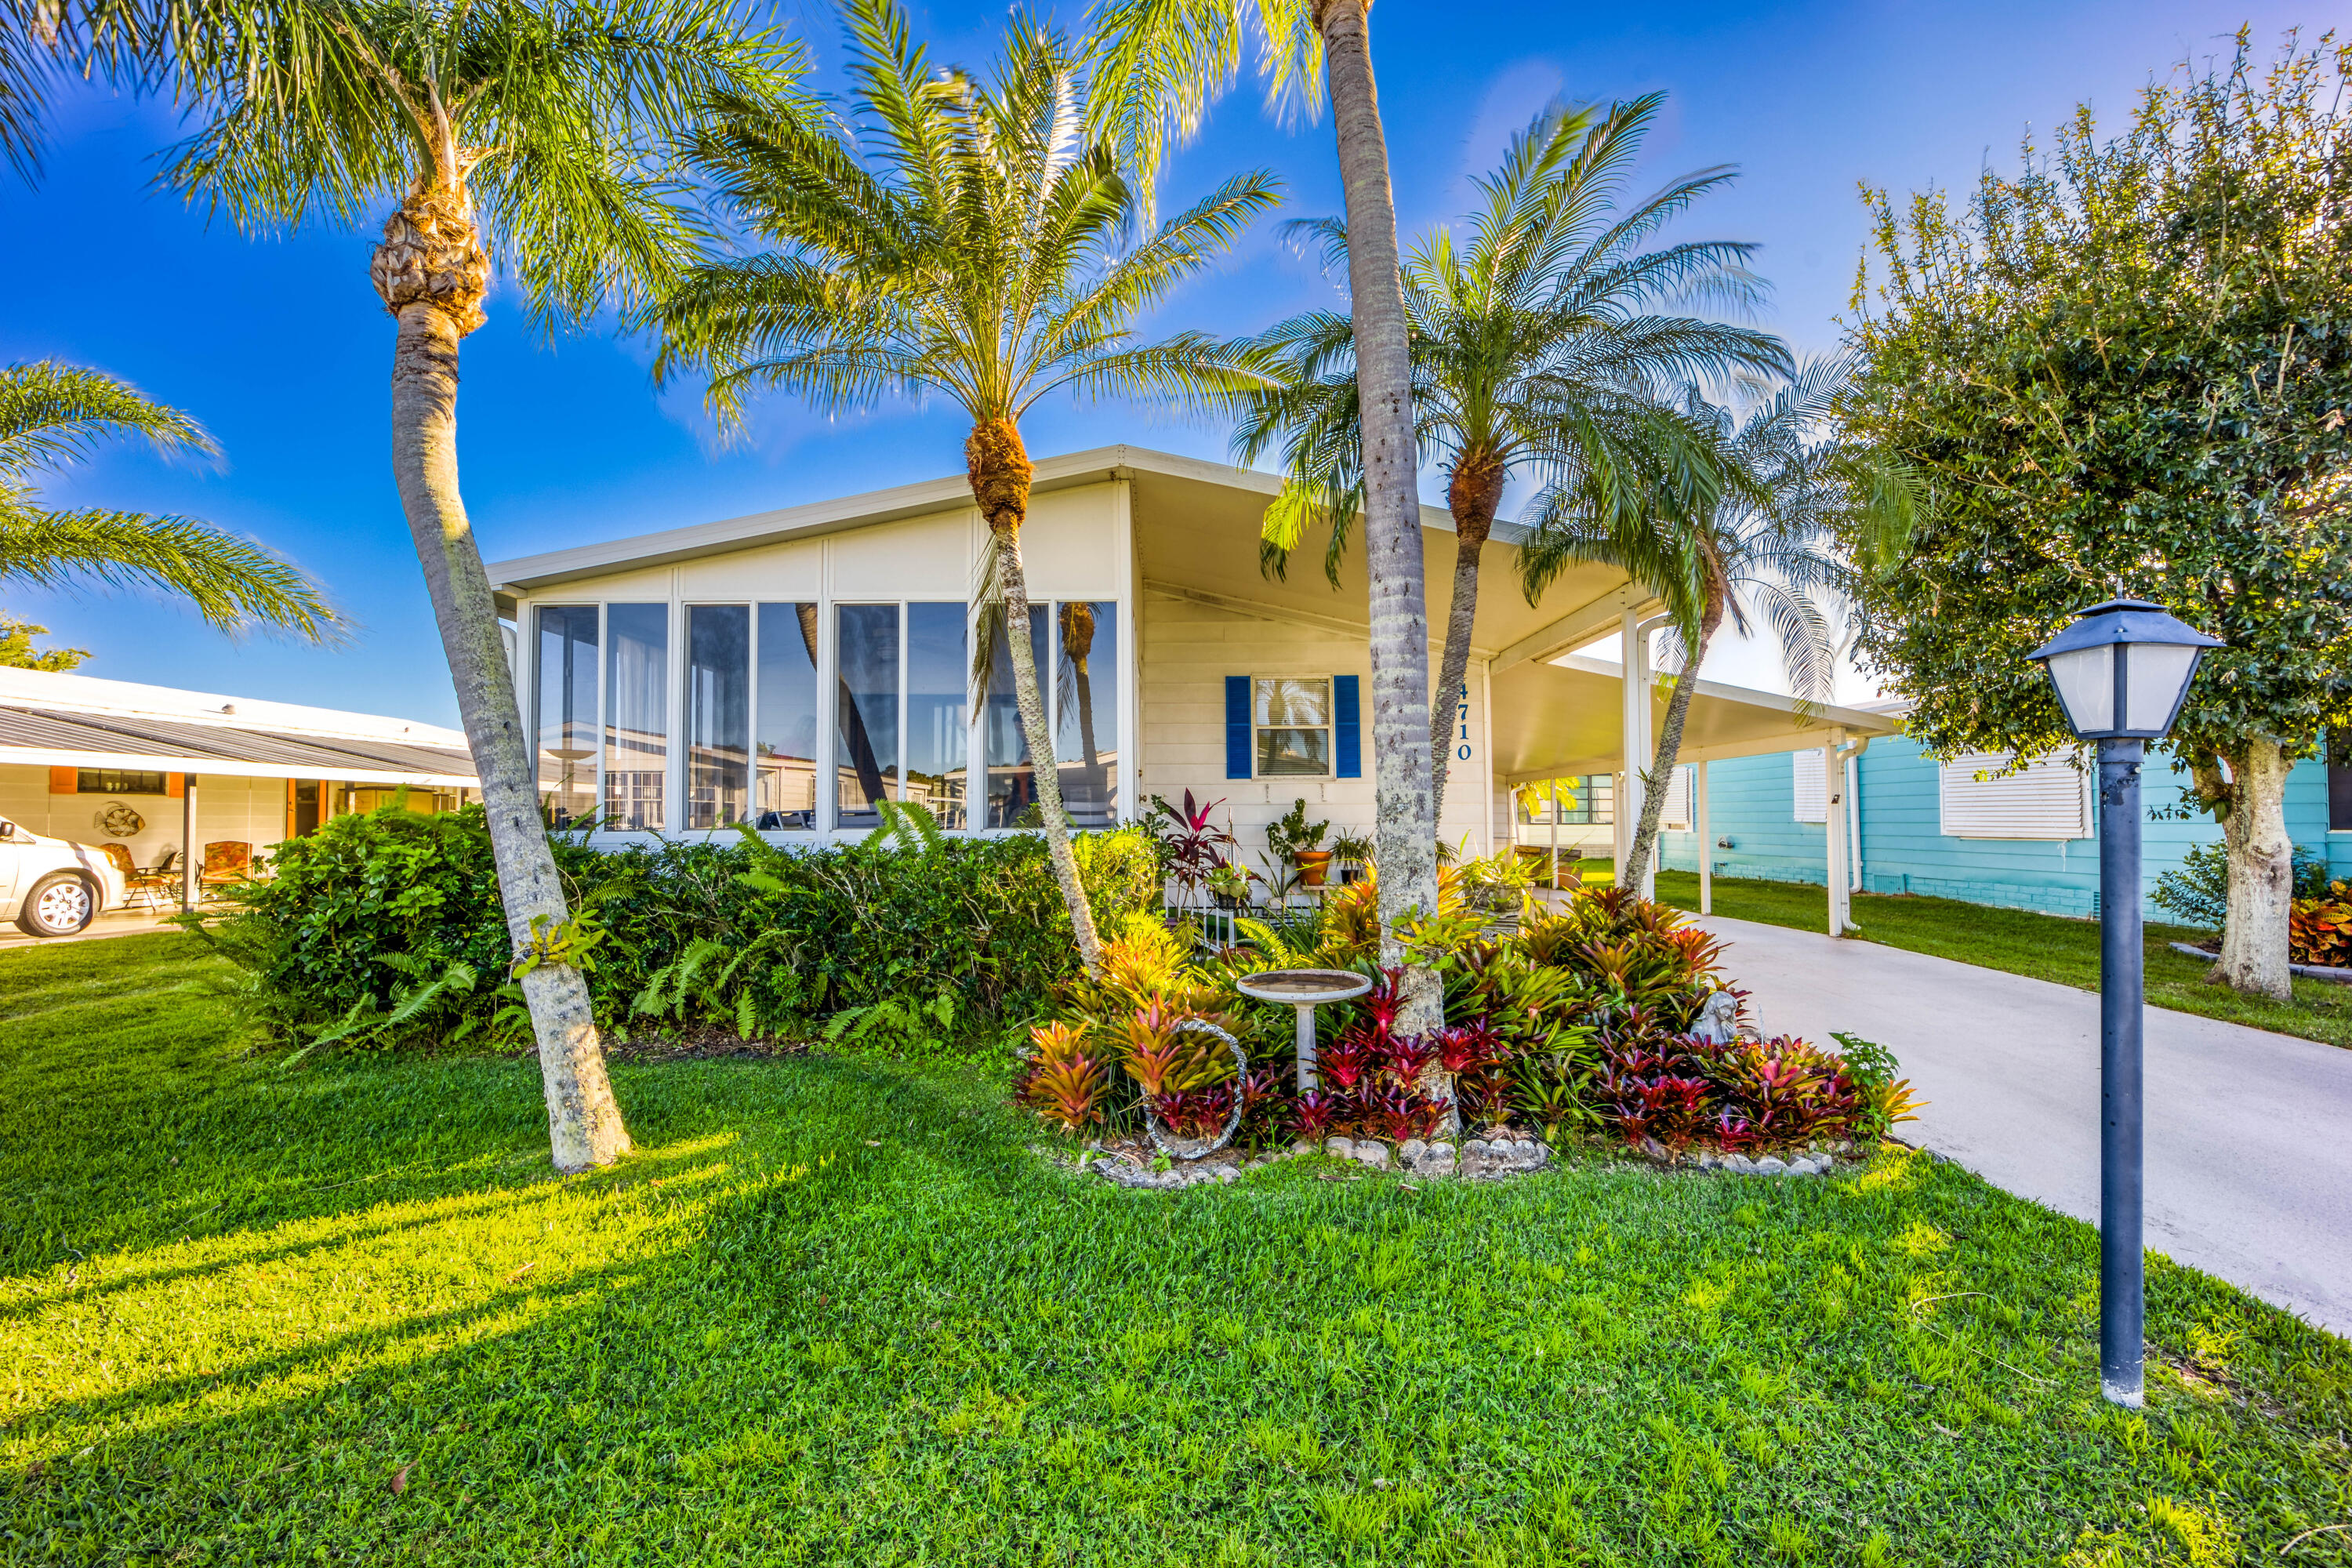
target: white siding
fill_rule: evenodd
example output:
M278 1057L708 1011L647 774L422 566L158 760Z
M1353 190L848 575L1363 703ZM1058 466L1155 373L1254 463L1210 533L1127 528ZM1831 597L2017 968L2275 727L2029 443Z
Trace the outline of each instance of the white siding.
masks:
M1296 799L1306 798L1311 820L1328 820L1337 831L1370 832L1375 816L1370 671L1367 643L1362 637L1292 621L1265 619L1164 593L1147 591L1141 607L1140 796L1160 795L1176 803L1189 787L1198 802L1223 799L1243 844L1243 864L1257 869L1265 826L1286 813ZM1360 676L1361 778L1228 779L1225 775L1224 683L1226 676ZM1459 845L1467 834L1473 855L1486 852L1489 803L1485 787L1486 723L1479 680L1469 680L1471 758L1452 763L1440 831L1448 843ZM1507 794L1496 797L1499 822L1508 824Z
M1797 822L1827 824L1826 759L1819 748L1792 752L1794 804L1793 820Z
M93 845L121 842L139 866L158 864L165 851L180 847L183 826L183 800L169 796L50 794L47 767L0 764L0 816L40 834ZM203 776L198 774L196 837L199 845L218 841L245 841L260 852L287 837L286 780ZM99 813L112 802L127 805L143 819L142 830L129 838L112 838L96 823Z
M2003 777L1978 777L2007 767L2011 759L2006 753L1967 753L1939 765L1940 831L1947 837L2019 840L2066 840L2090 837L2089 774L2074 765L2074 752L2065 749L2034 759L2021 772Z

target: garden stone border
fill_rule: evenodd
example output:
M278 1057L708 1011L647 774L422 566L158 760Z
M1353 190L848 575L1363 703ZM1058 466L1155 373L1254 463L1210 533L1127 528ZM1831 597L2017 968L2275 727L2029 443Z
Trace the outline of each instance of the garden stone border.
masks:
M1138 1147L1104 1147L1099 1141L1090 1142L1076 1161L1039 1146L1035 1152L1069 1170L1097 1175L1118 1187L1170 1191L1203 1184L1231 1184L1247 1171L1318 1152L1362 1165L1369 1170L1428 1179L1504 1181L1552 1167L1553 1151L1537 1138L1502 1135L1462 1142L1408 1140L1393 1147L1381 1139L1332 1136L1319 1145L1301 1142L1290 1148L1242 1156L1231 1150L1219 1152L1229 1157L1171 1162L1168 1170L1154 1170L1151 1156ZM1653 1142L1629 1152L1663 1171L1767 1176L1822 1176L1856 1152L1850 1146L1816 1145L1805 1150L1758 1157L1701 1150L1678 1154Z

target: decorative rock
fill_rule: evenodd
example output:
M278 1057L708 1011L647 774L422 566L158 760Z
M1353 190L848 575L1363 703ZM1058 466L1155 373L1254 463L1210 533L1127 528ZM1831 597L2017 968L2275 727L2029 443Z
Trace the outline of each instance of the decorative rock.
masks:
M1387 1146L1375 1140L1357 1140L1353 1146L1353 1159L1376 1169L1386 1169L1389 1164L1389 1151Z
M1397 1152L1400 1163L1408 1165L1417 1165L1429 1146L1420 1138L1406 1139L1398 1148Z
M1354 1157L1353 1141L1344 1136L1335 1136L1327 1140L1324 1148L1328 1153L1344 1159Z
M1454 1148L1451 1143L1440 1142L1427 1144L1416 1154L1409 1154L1405 1163L1418 1174L1434 1177L1452 1176L1456 1167ZM1413 1144L1408 1143L1405 1148L1410 1151Z
M1744 1154L1735 1152L1725 1155L1722 1167L1736 1173L1756 1173L1758 1167L1756 1163Z
M1759 1173L1772 1174L1781 1174L1789 1172L1790 1166L1776 1156L1767 1155L1755 1162L1755 1169Z
M1219 1166L1216 1171L1214 1179L1221 1184L1231 1184L1238 1179L1239 1172L1234 1166Z

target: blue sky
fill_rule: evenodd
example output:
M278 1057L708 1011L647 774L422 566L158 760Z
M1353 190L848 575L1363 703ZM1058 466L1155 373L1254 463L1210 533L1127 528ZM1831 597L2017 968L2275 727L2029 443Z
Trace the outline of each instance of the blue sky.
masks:
M153 154L177 132L161 107L84 90L60 103L47 166L36 186L0 174L0 232L8 233L0 357L54 357L112 371L204 420L226 448L217 466L173 466L123 449L48 484L49 500L180 511L254 535L325 581L355 631L337 648L219 637L172 605L135 595L0 591L1 605L97 654L85 673L455 722L455 703L386 466L390 324L366 277L373 227L251 239L152 185ZM1743 170L1737 186L1698 206L1676 236L1753 239L1776 294L1761 320L1807 353L1834 347L1866 231L1856 186L1966 185L1986 162L2013 168L2021 135L2058 121L2084 100L2116 122L2137 89L2180 58L2221 53L2242 22L2266 51L2290 25L2325 26L2334 7L2155 0L1815 0L1610 7L1381 0L1372 33L1402 227L1411 236L1454 216L1514 132L1555 98L1601 101L1663 88L1672 97L1645 155L1655 178L1726 162ZM960 469L962 428L947 410L900 407L831 422L773 402L732 442L717 437L690 387L656 393L644 345L593 332L546 339L500 293L488 325L466 341L459 440L466 493L486 555L494 559L779 506ZM1270 167L1286 186L1286 217L1337 212L1339 199L1328 121L1286 129L1246 87L1225 100L1170 174L1165 198L1178 203L1238 168ZM1331 282L1279 240L1276 219L1247 237L1224 268L1172 300L1154 327L1243 332L1339 296ZM1112 404L1043 410L1026 430L1037 454L1126 440L1213 458L1226 455L1225 432ZM1002 5L940 3L914 14L940 59L981 64L1008 14ZM811 46L824 87L840 51L830 9L803 0L776 13ZM1727 647L1706 673L1769 687L1777 673L1762 648Z

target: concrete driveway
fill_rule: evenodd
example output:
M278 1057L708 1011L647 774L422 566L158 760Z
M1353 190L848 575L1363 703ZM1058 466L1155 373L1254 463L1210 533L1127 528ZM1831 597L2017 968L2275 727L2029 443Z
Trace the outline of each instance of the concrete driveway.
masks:
M1706 917L1698 921L1728 942L1726 971L1753 994L1749 1005L1759 1028L1825 1041L1835 1028L1887 1045L1929 1106L1900 1135L1950 1157L2008 1190L2095 1224L2098 1206L2098 998L2093 993L1868 942L1730 919ZM2146 1013L2146 1239L2150 1248L2229 1281L2340 1334L2352 1334L2352 1050L2153 1007Z

